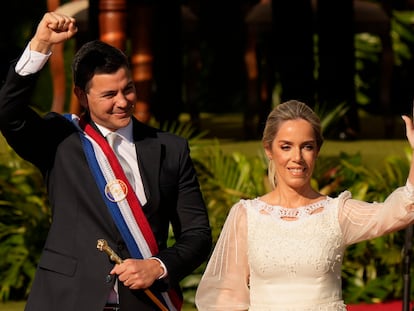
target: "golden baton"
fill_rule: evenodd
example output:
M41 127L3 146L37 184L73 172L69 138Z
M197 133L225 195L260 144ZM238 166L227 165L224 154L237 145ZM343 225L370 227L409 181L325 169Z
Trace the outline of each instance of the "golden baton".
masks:
M108 244L106 240L100 238L97 242L97 249L104 252L109 256L110 260L111 260L120 265L123 261L112 249ZM157 297L148 289L144 289L144 293L158 306L160 310L165 311L169 311Z

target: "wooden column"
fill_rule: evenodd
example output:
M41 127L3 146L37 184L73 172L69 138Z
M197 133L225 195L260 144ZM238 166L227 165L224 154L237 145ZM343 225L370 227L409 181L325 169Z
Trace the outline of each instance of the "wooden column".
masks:
M64 51L64 43L54 44L53 48L49 63L52 78L53 92L53 99L52 104L50 110L59 113L63 113L65 104L66 80L65 73L63 49ZM48 11L54 11L58 8L60 4L60 0L47 0L47 5Z
M126 50L126 37L127 39L126 31L127 9L127 0L100 0L99 5L99 16L100 36L100 40L112 45L124 51Z
M153 26L153 5L145 3L132 3L129 10L129 30L131 34L131 61L133 80L134 80L137 94L137 102L135 107L134 116L140 121L144 123L149 123L151 116L151 104L153 81L153 50L152 46Z

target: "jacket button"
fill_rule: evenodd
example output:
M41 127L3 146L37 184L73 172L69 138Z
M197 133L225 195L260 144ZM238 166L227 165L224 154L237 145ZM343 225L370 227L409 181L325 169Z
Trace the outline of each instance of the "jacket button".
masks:
M117 246L118 251L123 251L124 250L126 245L123 243L119 243Z

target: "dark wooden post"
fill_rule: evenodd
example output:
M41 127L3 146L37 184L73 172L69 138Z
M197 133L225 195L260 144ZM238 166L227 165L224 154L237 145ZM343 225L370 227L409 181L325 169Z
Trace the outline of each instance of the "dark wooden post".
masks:
M313 39L313 14L311 5L311 1L306 0L292 1L282 1L272 0L272 6L273 40L274 55L279 76L279 80L282 88L281 96L281 100L284 101L294 98L304 102L313 107L315 94ZM342 2L348 0L340 0Z
M126 31L127 9L127 0L100 0L99 7L99 16L100 36L100 40L112 45L124 51L126 50L126 40L127 36Z
M247 9L246 16L244 20L246 25L246 45L244 58L246 69L246 87L247 85L246 107L244 111L244 137L247 139L256 139L261 137L266 119L272 107L272 97L275 81L275 67L274 67L271 47L272 23L272 17L271 0L260 0L258 3Z
M354 139L360 130L355 91L355 47L354 40L355 36L354 1L348 0L335 1L325 0L318 0L316 13L318 40L318 56L319 60L318 81L318 96L319 104L326 109L333 109L342 103L346 103L348 109L345 116L339 123L339 138L344 139Z
M64 110L65 103L66 81L64 63L64 57L63 53L64 43L54 44L52 56L51 54L50 58L50 69L52 77L53 91L53 99L52 104L50 110L61 114ZM47 5L48 11L54 11L58 8L60 4L60 0L47 0Z
M134 116L140 121L147 124L151 118L151 103L153 83L153 59L154 61L152 44L153 30L153 4L133 2L129 9L129 25L128 29L131 35L131 62L133 79L135 84L137 95L137 102L135 108Z

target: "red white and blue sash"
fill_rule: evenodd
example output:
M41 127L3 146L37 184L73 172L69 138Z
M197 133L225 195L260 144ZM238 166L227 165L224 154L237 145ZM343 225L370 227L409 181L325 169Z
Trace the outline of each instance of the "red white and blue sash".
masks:
M105 138L83 119L75 115L67 114L64 116L71 120L74 125L78 128L83 147L89 166L104 200L127 246L132 258L141 259L148 258L158 253L158 247L155 238L136 194L130 184L115 154ZM175 292L154 293L170 311L176 311L181 309L182 301Z

